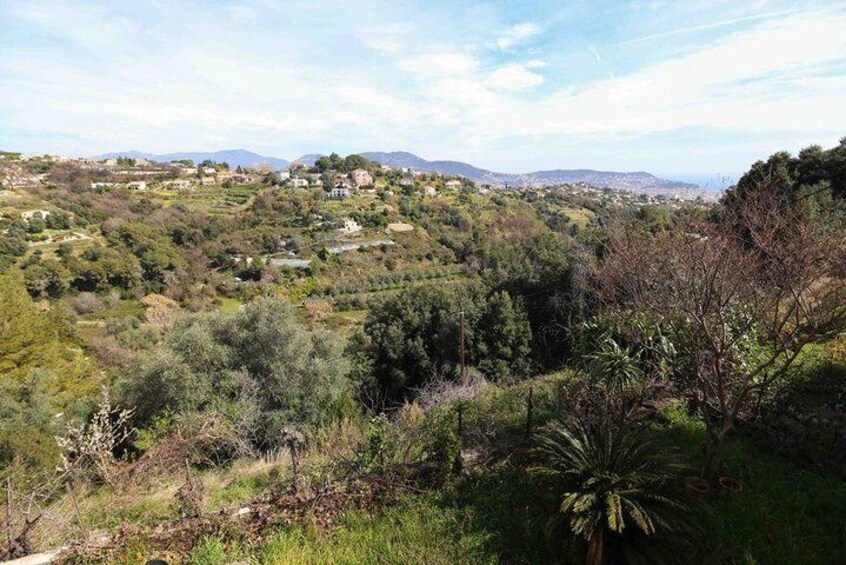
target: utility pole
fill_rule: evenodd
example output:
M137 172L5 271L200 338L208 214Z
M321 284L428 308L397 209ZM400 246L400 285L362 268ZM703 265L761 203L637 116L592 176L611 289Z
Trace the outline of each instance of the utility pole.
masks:
M460 377L459 382L462 386L466 384L466 373L465 350L465 314L463 308L459 311L460 323L460 349L459 353L460 359Z

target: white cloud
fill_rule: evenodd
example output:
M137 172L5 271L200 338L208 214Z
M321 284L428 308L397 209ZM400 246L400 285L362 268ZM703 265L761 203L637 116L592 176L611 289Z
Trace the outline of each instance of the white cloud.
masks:
M505 131L528 136L581 135L589 136L628 133L643 135L682 128L701 127L747 131L807 130L828 131L846 123L846 106L843 102L842 76L818 76L811 79L794 79L800 71L843 59L846 52L846 14L817 13L788 18L734 34L682 58L656 64L616 78L602 80L580 89L561 89L541 101L502 100L496 125L479 124L473 127L473 133L482 137Z
M363 40L365 44L372 49L383 54L393 55L399 53L405 49L409 39L412 35L414 28L411 24L402 22L381 22L376 26L372 26L364 31L363 36Z
M732 131L759 140L771 132L782 132L780 139L826 139L846 122L845 90L846 12L789 13L778 19L746 22L740 31L689 48L687 55L646 65L629 64L627 73L601 80L592 61L589 82L554 52L541 51L519 60L510 50L540 33L538 25L523 22L508 29L495 39L459 28L448 33L419 17L413 26L396 22L410 14L386 14L383 26L369 13L331 29L281 21L264 29L262 18L252 27L222 25L216 13L206 14L168 5L151 17L150 28L126 14L115 15L106 9L77 10L65 3L55 9L31 3L13 7L0 1L0 37L4 36L4 19L33 32L32 37L55 36L55 44L21 46L12 57L0 58L0 144L15 149L17 135L33 145L23 150L63 151L74 154L133 148L162 151L242 146L287 158L306 151L385 149L413 149L426 155L470 159L481 156L480 165L495 166L494 159L513 157L518 146L531 155L568 143L580 151L585 141L627 139L631 142L669 132L699 128L713 133L732 152ZM587 49L610 60L647 47L616 48L593 37ZM244 0L236 15L248 19L251 2ZM701 156L712 149L695 147L687 153ZM585 41L572 46L584 57ZM285 18L308 13L284 10Z
M529 22L514 25L509 28L498 37L494 42L497 48L505 50L510 49L519 44L537 35L541 32L541 28L536 24Z
M545 79L539 74L528 70L528 65L512 64L500 67L489 74L485 82L486 85L494 89L512 91L520 91L533 88L543 83Z
M404 58L399 61L398 67L403 70L427 77L462 74L472 71L478 66L478 61L473 57L464 53L450 52L440 52L416 55Z

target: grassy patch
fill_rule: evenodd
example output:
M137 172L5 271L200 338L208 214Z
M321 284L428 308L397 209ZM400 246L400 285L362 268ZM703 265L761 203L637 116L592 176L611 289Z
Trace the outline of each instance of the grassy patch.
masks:
M452 508L440 506L428 498L409 497L397 506L389 508L375 517L360 513L350 513L330 532L318 532L306 526L295 527L279 534L268 542L260 553L260 563L268 565L309 564L385 564L496 563L497 559L486 549L486 534L468 527L462 513Z
M743 484L743 492L719 496L710 501L712 511L707 520L707 544L701 557L703 562L722 563L798 564L846 562L846 485L837 479L794 467L757 447L745 438L735 437L729 444L726 455L727 470ZM661 413L667 420L667 433L674 443L680 446L698 463L701 459L701 446L704 439L704 426L679 408L668 408Z
M145 309L139 300L129 300L121 299L114 302L112 306L104 308L93 313L80 316L80 320L85 321L100 321L108 319L117 318L135 317L141 319L143 319Z
M240 308L244 302L234 298L221 298L220 301L219 311L226 314L236 313Z
M247 551L239 544L232 542L228 543L214 537L206 537L199 542L184 562L187 565L227 565L235 562L248 563L254 562L247 558Z

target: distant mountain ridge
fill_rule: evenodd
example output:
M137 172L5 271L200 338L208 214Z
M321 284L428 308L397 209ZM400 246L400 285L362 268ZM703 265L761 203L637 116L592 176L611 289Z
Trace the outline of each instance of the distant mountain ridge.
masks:
M583 183L651 194L672 193L689 197L705 193L698 185L684 182L664 179L643 171L633 172L613 172L584 169L566 170L561 169L538 171L520 174L496 172L478 168L463 162L451 161L428 161L408 152L365 152L360 154L369 159L394 167L407 167L417 170L464 176L477 182L500 186L539 186L563 183Z
M107 159L121 157L150 160L160 162L165 162L189 159L197 163L207 160L211 160L215 162L226 162L233 168L239 166L245 167L247 166L268 165L275 169L286 168L290 163L287 159L263 156L243 149L234 150L224 150L212 152L180 152L161 154L157 154L134 151L116 152L99 155L98 158Z
M540 186L554 184L569 184L582 183L648 194L678 195L687 198L698 196L713 196L696 184L660 178L645 171L625 172L601 171L586 169L554 169L519 174L497 172L479 168L464 162L445 160L429 161L409 152L371 152L358 153L373 161L393 167L406 167L413 170L463 176L476 182L496 186ZM120 156L165 162L175 160L190 159L197 163L207 159L229 163L231 167L265 164L277 169L289 166L292 160L264 156L242 149L211 152L188 152L156 154L133 151L110 153L98 156L102 158L115 158ZM293 161L311 166L322 154L315 153L303 155Z

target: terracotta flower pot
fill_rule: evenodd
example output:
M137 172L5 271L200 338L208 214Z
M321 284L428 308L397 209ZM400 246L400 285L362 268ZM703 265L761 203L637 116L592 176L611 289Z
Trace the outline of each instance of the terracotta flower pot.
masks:
M721 488L726 491L733 492L739 492L743 490L743 486L740 482L733 478L727 475L718 477L718 483Z
M710 484L702 478L698 477L690 477L685 483L685 491L691 496L699 498L703 498L709 496L713 490Z

